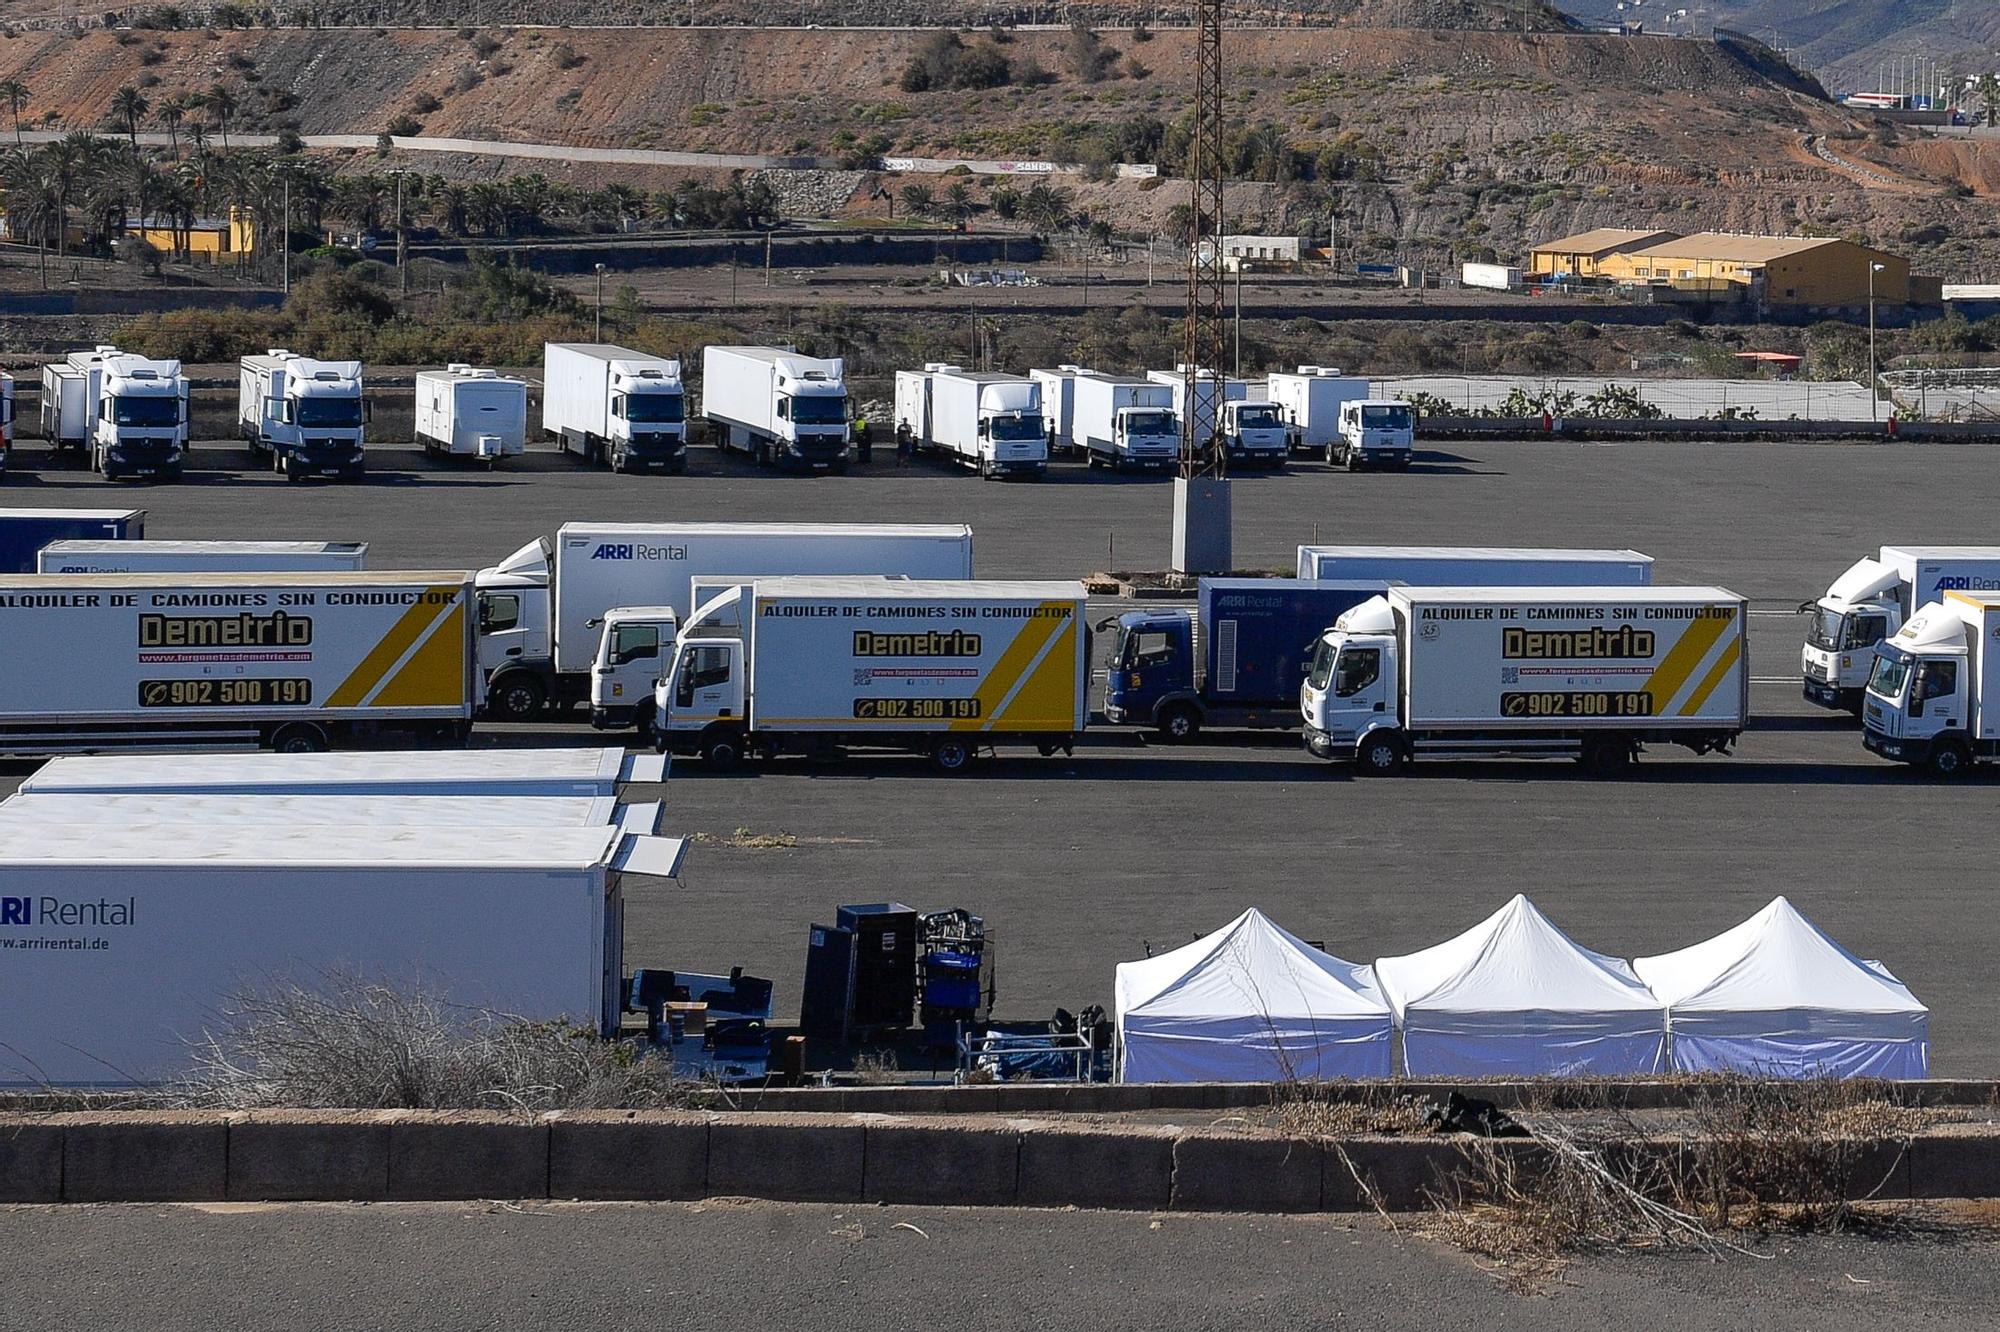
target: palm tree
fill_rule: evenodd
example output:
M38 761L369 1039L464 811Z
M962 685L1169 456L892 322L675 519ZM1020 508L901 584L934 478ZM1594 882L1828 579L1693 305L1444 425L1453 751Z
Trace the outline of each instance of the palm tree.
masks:
M23 146L21 119L22 112L29 100L29 91L25 85L17 80L10 79L0 82L0 98L6 101L11 111L15 130L17 149Z
M69 206L79 191L84 172L98 142L96 136L83 131L75 131L55 143L45 146L45 160L55 213L54 228L58 260L66 256L66 241Z
M1072 221L1071 195L1068 190L1052 186L1045 182L1038 182L1023 195L1021 213L1038 232L1050 234L1068 229Z
M1980 76L1977 86L1977 92L1989 127L2000 124L2000 78L1991 73Z
M185 117L186 108L181 98L175 96L164 101L156 108L156 119L169 131L171 152L175 160L179 159L178 133Z
M123 123L128 133L134 155L138 154L137 126L150 108L149 102L137 88L127 85L117 90L112 99L111 114Z
M953 181L946 191L943 202L947 215L957 228L963 229L975 209L970 188L964 180Z
M927 184L913 183L904 186L899 192L899 200L907 216L911 218L928 218L934 213L936 205L933 191Z
M455 237L466 235L470 222L470 208L468 192L464 186L452 181L444 181L428 193L428 213L432 223Z
M10 226L19 228L23 237L32 232L37 243L42 287L47 288L47 244L52 227L60 236L63 208L55 187L50 146L33 150L17 147L0 162L0 188L4 188Z
M230 118L239 107L239 99L228 87L218 84L201 96L201 104L214 113L216 117L224 152L229 150L228 131Z
M555 199L555 192L549 181L539 173L528 173L511 179L506 185L516 214L529 232L540 231L546 213Z

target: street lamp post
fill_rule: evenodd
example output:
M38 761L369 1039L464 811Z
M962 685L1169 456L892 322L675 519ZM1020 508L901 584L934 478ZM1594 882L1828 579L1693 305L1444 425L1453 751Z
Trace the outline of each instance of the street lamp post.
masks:
M1878 390L1878 371L1876 329L1876 275L1885 269L1885 264L1870 262L1868 276L1869 298L1869 331L1871 419L1879 421L1880 417Z
M392 171L395 181L396 260L398 272L398 287L400 296L407 297L409 291L408 272L407 229L404 207L404 178L407 172L403 167Z
M595 266L596 290L595 313L595 341L602 342L603 333L602 324L604 296L603 288L606 265L599 261Z
M283 223L281 237L281 261L282 267L281 290L284 295L289 296L291 285L290 260L290 230L291 226L290 185L291 176L289 171L281 168L280 173L283 190Z

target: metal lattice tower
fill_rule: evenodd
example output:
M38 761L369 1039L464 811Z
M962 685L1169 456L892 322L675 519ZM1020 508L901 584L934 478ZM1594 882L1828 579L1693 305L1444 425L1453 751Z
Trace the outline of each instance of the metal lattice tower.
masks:
M1226 152L1222 54L1223 0L1196 0L1196 41L1194 55L1194 124L1189 153L1191 240L1183 350L1185 387L1180 468L1182 477L1225 476L1226 456L1221 439L1221 406L1226 397L1222 378L1227 342L1227 321L1222 246L1224 230L1223 185ZM1207 405L1208 429L1204 437L1196 438L1197 402ZM1205 381L1199 377L1204 370L1212 377Z

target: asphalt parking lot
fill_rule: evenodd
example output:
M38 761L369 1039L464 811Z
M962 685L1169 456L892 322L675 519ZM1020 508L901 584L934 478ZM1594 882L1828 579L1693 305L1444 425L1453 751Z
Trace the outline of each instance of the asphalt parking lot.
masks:
M1224 738L1172 750L1123 731L1098 734L1072 758L1000 757L952 779L898 758L791 764L723 778L680 764L665 796L676 829L705 835L680 885L638 888L627 915L627 963L713 971L736 964L777 979L780 1014L795 1010L808 928L843 902L900 899L922 908L967 906L994 928L1001 1012L1015 1018L1110 1001L1115 962L1185 941L1253 904L1340 955L1362 960L1430 945L1525 891L1586 946L1628 956L1680 947L1736 922L1781 892L1858 953L1885 961L1932 1006L1933 1071L1946 1076L2000 1072L2000 1005L1989 984L2000 916L1982 904L1996 778L1937 788L1862 752L1858 737L1798 700L1795 605L1881 543L1992 543L1984 499L2000 480L2000 452L1964 447L1673 443L1608 446L1530 441L1433 449L1410 473L1350 476L1315 465L1242 479L1234 493L1238 566L1289 570L1300 541L1634 547L1656 556L1659 583L1722 583L1752 598L1753 729L1733 758L1653 751L1628 780L1591 783L1569 765L1446 765L1406 780L1366 782L1306 759L1290 737ZM543 454L493 473L435 466L413 451L381 450L363 486L308 487L250 470L235 446L199 447L186 485L127 489L44 463L42 445L26 441L0 496L6 504L145 506L152 537L366 539L374 567L479 567L569 520L967 521L982 576L1045 577L1164 566L1169 544L1168 484L1064 469L1041 484L990 484L928 464L899 468L887 449L846 477L774 477L702 449L688 477L615 477ZM492 733L495 743L591 738L582 725ZM741 850L726 844L736 831L796 837L796 845Z

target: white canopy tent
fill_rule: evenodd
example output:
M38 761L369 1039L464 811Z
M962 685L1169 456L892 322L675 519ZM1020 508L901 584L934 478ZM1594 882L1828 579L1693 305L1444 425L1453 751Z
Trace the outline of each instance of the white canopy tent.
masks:
M1403 1033L1405 1072L1411 1076L1550 1075L1564 1074L1635 1075L1656 1073L1663 1068L1665 1036L1664 1010L1624 961L1582 949L1557 928L1524 896L1517 895L1494 915L1450 941L1416 953L1376 961L1375 972Z
M1634 970L1668 1008L1671 1068L1683 1072L1728 1071L1768 1077L1853 1077L1920 1078L1928 1076L1927 1008L1880 963L1861 960L1826 935L1780 895L1747 921L1706 941L1672 953L1636 960Z
M1168 953L1116 967L1115 1004L1119 1079L1128 1082L1257 1081L1388 1077L1392 1062L1392 1019L1368 966L1343 961L1311 947L1251 908L1217 932Z

